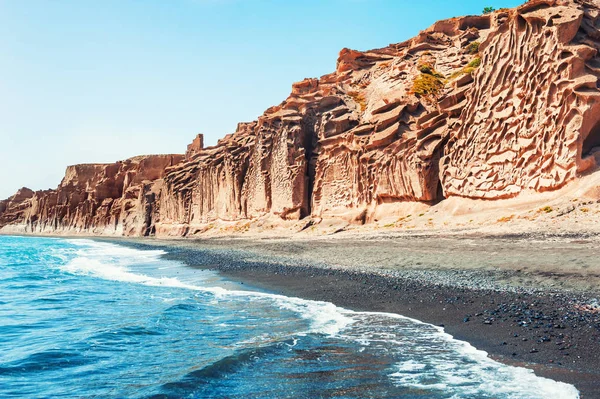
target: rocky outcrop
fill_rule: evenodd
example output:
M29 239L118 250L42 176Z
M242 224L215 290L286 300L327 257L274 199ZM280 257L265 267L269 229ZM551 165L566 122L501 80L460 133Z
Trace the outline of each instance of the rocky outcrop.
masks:
M14 195L5 200L0 201L0 226L9 225L9 224L18 223L23 220L25 215L29 208L29 201L34 195L34 191L24 187L17 191Z
M185 155L185 159L187 160L191 158L196 154L202 151L204 147L204 138L203 134L198 134L194 140L193 139L192 143L187 146L187 150Z
M213 221L255 220L265 215L276 215L283 219L342 217L356 223L368 223L380 209L408 201L435 203L451 196L494 200L513 197L525 191L539 192L556 189L597 167L600 142L600 118L598 81L600 61L599 1L580 0L533 0L516 9L440 21L409 41L366 52L344 49L339 54L336 71L317 79L306 79L293 85L291 95L279 105L270 108L253 123L240 123L236 131L220 140L216 146L204 148L203 135L198 135L183 155L139 157L109 165L80 165L69 167L60 188L0 203L0 225L17 225L30 232L80 232L133 235L192 235L203 231Z
M15 224L21 229L12 231L34 233L83 233L117 235L147 235L151 233L152 225L152 214L156 211L154 202L155 196L166 168L183 160L183 155L151 155L137 157L111 164L88 164L69 166L63 179L56 190L49 190L33 192L28 189L21 189L20 202L11 197L6 205L6 211L0 213L3 223L7 214L19 215L6 225Z

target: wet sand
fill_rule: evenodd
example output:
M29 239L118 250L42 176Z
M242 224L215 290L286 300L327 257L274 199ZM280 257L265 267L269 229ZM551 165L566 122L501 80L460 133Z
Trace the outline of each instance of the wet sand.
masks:
M502 362L534 369L538 375L573 384L582 392L582 398L600 398L600 290L600 261L598 257L598 236L468 236L452 237L373 235L365 237L350 236L322 239L295 240L291 239L121 240L114 241L140 248L161 247L168 251L167 258L182 261L192 267L217 270L228 279L275 293L331 302L348 309L397 313L443 327L456 338L467 341Z

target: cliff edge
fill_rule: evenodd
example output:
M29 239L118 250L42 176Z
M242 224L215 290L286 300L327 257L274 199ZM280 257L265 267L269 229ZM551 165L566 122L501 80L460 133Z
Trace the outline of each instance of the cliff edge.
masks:
M138 157L112 164L70 166L57 190L33 192L25 188L0 204L0 226L2 232L124 235L129 236L186 236L204 233L214 222L243 224L267 217L288 221L338 219L357 224L370 223L410 202L429 206L456 198L495 201L557 190L597 170L600 162L600 28L600 0L534 0L514 9L497 11L487 15L459 17L438 22L406 42L364 52L342 49L334 72L317 79L306 79L293 85L291 95L280 104L267 109L256 121L239 124L236 131L220 140L216 146L205 148L200 134L182 155L155 155Z

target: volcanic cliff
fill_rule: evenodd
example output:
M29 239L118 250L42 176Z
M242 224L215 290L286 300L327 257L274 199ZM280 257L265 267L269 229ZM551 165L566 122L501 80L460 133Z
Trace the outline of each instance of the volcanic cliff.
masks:
M83 233L117 235L193 235L203 232L214 221L251 221L269 215L285 220L341 218L354 223L368 223L382 209L406 202L437 203L451 197L500 200L528 193L555 190L597 169L600 162L600 54L600 0L533 0L515 9L505 9L485 15L454 18L438 22L409 41L366 52L342 49L334 73L293 84L290 96L279 105L270 108L254 122L239 124L236 131L220 140L216 146L204 148L202 135L198 136L183 155L157 155L137 157L112 164L70 166L57 190L33 192L25 188L0 204L0 225L4 232L48 233Z

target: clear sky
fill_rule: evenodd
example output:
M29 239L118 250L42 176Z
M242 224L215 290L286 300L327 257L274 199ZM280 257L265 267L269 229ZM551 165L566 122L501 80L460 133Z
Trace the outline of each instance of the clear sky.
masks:
M381 47L406 40L439 19L468 14L479 14L484 6L513 7L523 2L516 0L460 0L178 0L0 0L0 198L7 198L23 185L37 190L56 187L63 175L66 165L78 163L111 162L140 154L181 153L197 133L205 133L205 144L212 145L223 135L233 132L238 121L252 121L267 108L284 100L290 92L292 82L308 77L317 77L333 71L339 50L345 47L362 50Z

